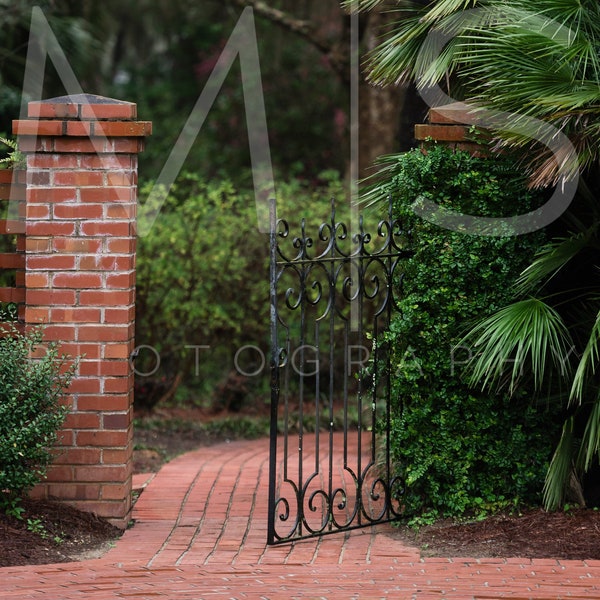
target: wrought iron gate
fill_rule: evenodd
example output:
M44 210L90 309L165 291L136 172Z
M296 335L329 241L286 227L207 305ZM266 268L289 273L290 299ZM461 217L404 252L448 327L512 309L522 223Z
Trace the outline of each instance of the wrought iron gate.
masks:
M372 233L365 230L363 219L359 219L354 232L347 224L337 221L335 205L332 201L330 218L310 236L305 219L295 235L286 220L277 220L274 202L271 208L271 266L270 275L272 355L271 372L271 430L268 543L272 544L362 527L395 519L399 516L402 482L392 476L390 461L390 354L384 335L395 307L394 292L401 277L399 266L410 250L406 236L389 207L387 219L378 223Z

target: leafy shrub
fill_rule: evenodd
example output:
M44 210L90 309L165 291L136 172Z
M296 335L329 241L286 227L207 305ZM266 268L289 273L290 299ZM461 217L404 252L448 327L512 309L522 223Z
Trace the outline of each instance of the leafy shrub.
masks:
M43 478L52 459L50 448L57 438L57 432L64 420L68 409L61 402L64 392L71 380L72 368L66 368L66 358L58 355L56 344L48 344L43 358L33 358L32 354L42 341L42 330L35 329L23 334L14 329L5 327L4 337L0 338L0 507L11 507L19 495L29 490Z
M507 303L512 297L511 285L545 237L540 233L523 236L487 237L449 231L417 217L411 208L416 199L426 198L448 208L467 214L494 217L518 214L531 210L536 199L526 188L517 171L505 160L476 158L435 145L425 154L418 150L399 156L386 169L393 177L370 192L371 197L392 193L395 212L412 236L415 254L403 263L401 284L398 284L399 312L392 322L387 336L394 352L392 453L397 473L406 483L403 501L407 516L415 518L458 515L491 510L516 502L538 502L552 446L553 416L535 408L525 389L518 397L477 393L461 379L461 366L474 350L456 346L471 321Z
M7 148L7 155L1 158L0 159L0 168L20 168L22 169L26 167L26 161L25 157L18 149L16 140L13 140L0 136L0 144Z
M0 302L0 322L16 322L18 319L18 305L13 302Z
M269 236L258 231L255 201L253 191L237 189L230 181L208 182L194 174L187 173L180 176L167 198L156 221L147 235L139 238L136 313L136 342L142 347L136 362L136 404L150 408L163 398L186 402L190 397L210 399L218 385L229 390L237 350L249 346L238 359L243 371L258 375L238 381L233 402L239 408L261 390L267 398L268 368L259 369L269 350ZM329 173L323 173L322 187L309 190L299 181L277 183L278 212L295 223L305 216L310 224L328 217L331 196L340 194L341 184ZM141 189L142 199L149 194L151 183ZM215 403L228 398L215 397Z

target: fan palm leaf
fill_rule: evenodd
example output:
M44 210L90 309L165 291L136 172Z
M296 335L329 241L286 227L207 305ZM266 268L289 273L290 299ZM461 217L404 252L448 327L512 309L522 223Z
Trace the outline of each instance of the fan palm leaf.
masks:
M530 293L536 288L546 284L560 272L585 248L590 244L590 239L595 228L566 237L555 238L538 251L533 261L523 272L517 281L515 287L516 295Z
M572 344L569 332L561 317L556 310L537 298L529 298L506 306L482 321L472 329L460 343L464 346L471 345L475 352L468 369L470 381L488 387L500 384L507 380L510 393L514 392L524 372L530 372L533 376L535 389L540 390L551 365L563 374L567 366L564 357L568 356Z
M588 471L592 464L592 462L598 455L600 447L600 398L596 398L592 405L590 414L587 419L585 429L582 438L578 457L577 464L584 472Z
M554 454L548 470L543 491L544 505L549 510L555 510L564 504L568 488L580 487L578 474L587 472L598 456L600 448L600 397L596 397L590 407L583 434L579 437L575 432L575 428L579 411L568 418L564 423L561 437Z
M560 440L555 451L550 464L543 489L544 506L550 510L555 510L564 504L568 483L574 475L574 457L577 451L578 443L573 431L575 421L574 416L570 416L564 423Z

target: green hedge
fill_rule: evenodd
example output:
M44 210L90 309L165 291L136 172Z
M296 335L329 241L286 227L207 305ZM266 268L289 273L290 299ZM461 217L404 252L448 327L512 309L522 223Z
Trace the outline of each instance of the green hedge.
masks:
M138 238L138 257L136 316L136 343L154 349L142 348L136 362L136 404L149 408L162 397L178 403L225 404L234 409L245 403L268 398L268 364L260 371L262 356L267 362L270 350L269 301L269 235L259 231L254 193L251 189L241 189L226 180L209 182L194 174L183 173L171 191L148 235ZM333 173L322 173L319 185L309 185L299 181L277 182L277 210L298 231L301 218L307 218L307 227L316 232L318 223L329 216L331 196L344 197L342 185ZM234 369L236 351L250 345L240 356L239 365L244 372L257 373L254 377L242 377ZM143 202L152 187L152 183L142 186L141 195ZM161 363L156 370L158 354Z
M535 405L527 396L488 395L469 388L462 379L461 364L474 349L457 347L464 330L473 321L510 301L512 283L544 239L543 233L514 237L484 237L449 231L418 218L411 208L414 202L424 198L465 214L494 217L518 214L530 209L539 198L528 192L518 171L505 160L475 158L464 152L454 152L442 146L432 146L425 155L419 149L397 157L387 165L388 180L371 191L371 197L392 193L395 213L412 236L415 254L402 265L402 282L398 286L399 309L387 336L394 350L392 455L397 475L406 481L403 503L407 517L422 519L489 511L514 503L538 503L552 446L553 417Z

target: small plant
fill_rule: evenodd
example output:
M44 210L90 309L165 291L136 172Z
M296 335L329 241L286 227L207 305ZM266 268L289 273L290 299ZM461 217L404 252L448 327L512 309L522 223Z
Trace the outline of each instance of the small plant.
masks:
M42 522L38 517L33 519L27 519L27 530L33 533L39 535L43 539L47 539L48 535L47 531Z
M46 351L41 358L34 358L34 351L42 344L42 331L39 327L22 334L13 326L7 325L0 340L0 509L18 518L22 511L19 505L21 495L27 492L43 478L53 456L51 450L68 410L61 402L72 376L75 365L67 365L67 357L59 356L56 344L52 343L46 345Z
M43 522L40 518L28 518L26 521L28 531L37 535L42 539L46 540L50 539L50 534L47 529ZM60 535L57 534L52 536L52 542L57 545L63 544L64 540Z
M17 142L0 136L0 142L9 149L7 156L0 159L0 168L8 168L23 169L26 165L26 160L25 155L18 150Z
M4 499L0 505L2 508L6 516L14 518L18 520L22 520L24 511L24 509L21 505L21 498L17 497L13 497Z

